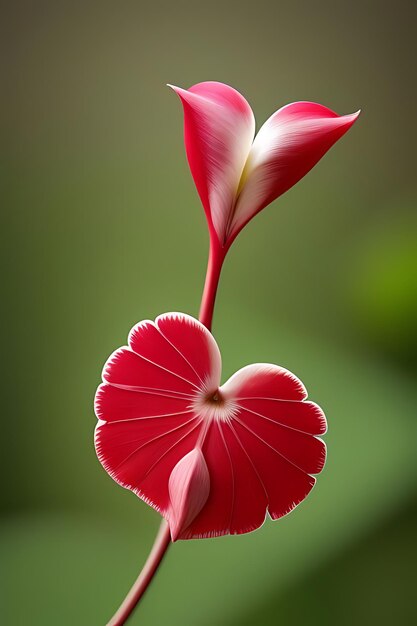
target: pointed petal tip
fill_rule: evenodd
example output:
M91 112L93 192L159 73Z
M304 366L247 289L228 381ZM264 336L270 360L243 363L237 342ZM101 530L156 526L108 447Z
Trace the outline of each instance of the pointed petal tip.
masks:
M188 91L187 90L180 87L176 86L172 84L167 83L166 86L173 90L180 98L184 95L188 93Z
M195 94L193 94L190 90L170 84L167 84L168 87L174 91L179 98L182 104L187 103L191 104L196 101L195 100L199 98L199 96Z
M361 109L358 109L356 112L342 116L342 119L344 119L347 125L348 124L350 126L354 124L358 118L361 113Z

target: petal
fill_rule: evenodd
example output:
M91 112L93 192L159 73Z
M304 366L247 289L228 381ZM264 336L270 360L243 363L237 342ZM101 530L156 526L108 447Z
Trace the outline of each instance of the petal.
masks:
M180 537L183 532L195 518L206 503L210 490L210 478L205 459L200 448L195 448L177 463L172 472L169 479L169 492L171 504L171 511L169 517L170 528L173 542Z
M214 229L220 242L224 242L227 228L231 218L239 183L254 136L255 124L253 113L249 105L242 95L231 87L218 82L204 82L195 85L187 90L171 86L182 100L184 111L184 132L186 151L191 172L207 216L210 230Z
M271 364L251 364L241 369L232 376L221 388L222 395L227 399L232 399L249 398L253 396L257 398L276 398L286 400L304 400L307 396L306 389L300 380L288 370L282 367Z
M196 385L200 384L201 380L199 375L193 368L184 356L164 335L154 322L145 320L133 327L129 334L129 345L132 351L141 356L181 376L185 379ZM182 324L175 320L175 314L165 314L159 319L170 320L174 328L182 328ZM207 356L205 363L206 367L209 361Z
M337 140L342 137L357 119L359 112L350 115L340 116L324 106L310 102L297 102L283 107L271 116L260 129L253 143L242 178L241 190L226 237L234 237L253 216L299 181L318 162Z
M209 391L215 391L220 384L221 368L221 355L215 339L205 326L191 316L180 313L167 313L156 318L156 326L165 339L169 342L183 359L196 374L201 384Z

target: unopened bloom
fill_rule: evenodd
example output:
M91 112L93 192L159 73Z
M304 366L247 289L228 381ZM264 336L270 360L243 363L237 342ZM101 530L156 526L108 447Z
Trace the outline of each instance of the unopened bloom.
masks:
M255 137L255 119L251 108L243 96L230 86L217 82L201 82L187 89L171 86L182 100L184 111L184 130L186 151L191 171L207 217L211 238L223 247L227 248L247 222L265 207L299 181L324 155L337 140L345 134L358 117L359 112L341 117L325 106L311 102L296 102L282 107L265 122Z
M96 429L95 442L98 457L106 470L119 484L132 491L168 519L173 540L249 532L261 526L267 512L273 520L287 514L305 498L315 484L315 476L324 466L326 451L323 441L317 437L326 431L326 421L322 410L314 403L306 400L307 392L300 380L284 368L269 364L255 364L244 367L221 386L221 356L213 335L199 322L186 314L169 313L160 316L154 321L144 321L136 325L129 334L128 345L117 350L110 356L103 370L103 382L96 393L95 410L99 421Z

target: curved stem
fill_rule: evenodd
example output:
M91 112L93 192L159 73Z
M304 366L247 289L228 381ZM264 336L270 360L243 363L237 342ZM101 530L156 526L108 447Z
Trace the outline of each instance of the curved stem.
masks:
M207 329L211 331L212 321L216 296L221 270L227 249L222 247L217 243L210 239L210 248L205 282L199 314L199 321L206 326Z
M118 610L106 626L123 626L131 614L148 587L166 552L171 542L171 538L169 526L165 519L163 519L152 549L144 566L138 577Z

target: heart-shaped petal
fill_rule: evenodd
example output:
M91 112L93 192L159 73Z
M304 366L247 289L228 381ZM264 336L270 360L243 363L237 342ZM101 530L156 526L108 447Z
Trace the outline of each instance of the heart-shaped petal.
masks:
M325 106L311 102L297 102L286 105L274 113L263 125L254 139L255 123L251 107L242 95L230 86L216 82L203 82L186 89L173 87L183 103L185 147L190 168L206 214L212 239L227 249L247 222L266 206L293 186L318 162L337 140L342 137L357 119L359 112L350 115L340 116Z
M220 387L221 358L217 345L211 333L195 319L184 314L170 313L158 317L155 322L145 321L134 327L129 336L129 346L118 350L108 359L103 372L103 384L98 388L95 405L98 422L95 439L97 454L106 471L121 485L131 490L161 513L169 521L173 538L187 539L248 532L262 525L267 511L274 520L285 515L304 499L315 484L314 475L322 470L325 459L325 445L317 436L326 431L326 422L322 409L308 400L304 385L286 369L271 364L257 364L244 367Z

